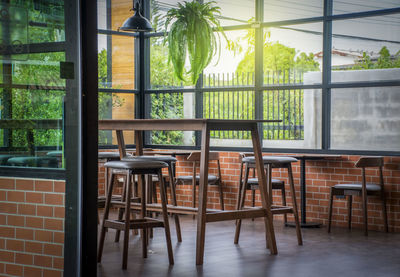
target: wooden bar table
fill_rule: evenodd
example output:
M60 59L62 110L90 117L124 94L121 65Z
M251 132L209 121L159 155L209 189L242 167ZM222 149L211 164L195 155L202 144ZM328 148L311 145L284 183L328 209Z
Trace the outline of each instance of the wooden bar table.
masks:
M119 151L121 158L126 157L126 148L123 136L123 131L135 131L136 149L136 155L143 155L143 149L142 141L143 135L143 131L150 131L161 130L170 131L174 130L185 131L201 131L201 152L200 169L199 192L199 206L197 210L197 229L196 252L196 265L203 265L206 223L228 220L263 217L265 226L266 236L266 243L270 250L270 254L277 254L277 249L273 223L273 217L271 211L267 187L267 182L262 159L262 152L257 125L257 123L280 122L280 120L228 120L206 119L138 119L134 120L99 120L99 130L116 130ZM214 211L207 210L208 169L210 142L210 130L224 130L251 131L253 147L255 157L257 173L259 177L260 192L262 203L262 207L258 207L250 210L234 210L228 211L212 210ZM176 212L187 207L174 206L171 212Z

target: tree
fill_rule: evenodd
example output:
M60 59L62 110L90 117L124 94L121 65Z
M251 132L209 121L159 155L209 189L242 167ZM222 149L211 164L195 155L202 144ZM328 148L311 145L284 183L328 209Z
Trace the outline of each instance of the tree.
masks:
M395 68L399 68L400 66L400 51L393 55L391 55L389 50L388 50L386 46L383 46L379 52L379 57L374 62L371 58L366 52L363 52L363 55L361 59L351 68L352 70L369 69L374 69Z

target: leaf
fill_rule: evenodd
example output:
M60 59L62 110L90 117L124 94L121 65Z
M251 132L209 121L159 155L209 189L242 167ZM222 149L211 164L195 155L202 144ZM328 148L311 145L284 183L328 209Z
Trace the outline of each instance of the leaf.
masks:
M168 42L169 54L169 59L172 63L174 68L175 74L180 80L183 80L184 68L187 54L189 56L191 80L194 85L197 81L199 76L211 61L212 57L217 54L219 61L220 49L219 43L220 39L220 33L229 42L220 25L219 21L216 16L220 15L220 7L214 6L215 2L200 3L196 1L188 2L184 1L183 3L178 3L178 7L174 9L170 9L165 20L165 30L171 25L170 31L166 34ZM215 28L219 33L214 33ZM172 20L177 20L171 24Z

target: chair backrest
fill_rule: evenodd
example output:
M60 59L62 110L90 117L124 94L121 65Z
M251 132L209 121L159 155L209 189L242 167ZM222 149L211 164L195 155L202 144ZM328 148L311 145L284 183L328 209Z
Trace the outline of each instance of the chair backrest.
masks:
M384 165L384 161L383 157L379 156L380 157L363 156L365 157L360 157L360 159L356 162L355 167L361 168L370 167L383 167Z
M200 161L201 156L201 152L195 151L197 152L193 152L188 156L187 161L198 162ZM218 162L219 158L219 152L209 152L209 161L217 160Z
M193 171L192 173L194 177L196 174L196 168L197 168L196 164L201 161L200 160L201 156L201 152L198 151L194 152L193 152L188 156L187 161L191 161L193 164ZM209 152L209 161L215 161L217 162L218 178L221 180L222 175L221 174L220 162L219 158L219 152Z

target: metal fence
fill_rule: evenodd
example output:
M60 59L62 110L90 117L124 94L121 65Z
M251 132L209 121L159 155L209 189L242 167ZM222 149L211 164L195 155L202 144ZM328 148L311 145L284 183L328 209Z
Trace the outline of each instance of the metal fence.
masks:
M275 140L300 140L304 138L303 97L303 90L299 89L279 89L279 85L285 85L302 84L303 80L303 73L299 71L289 70L286 71L264 72L264 85L267 86L273 85L275 89L270 89L266 88L263 92L263 119L282 120L280 123L263 124L263 135L264 139ZM234 119L238 120L255 119L255 104L254 73L244 73L240 74L236 73L221 73L217 74L207 74L203 75L203 87L206 91L202 95L203 118L224 119ZM182 93L179 92L175 93L159 93L150 95L150 118L184 118L183 110L190 108L194 111L196 107L184 107L189 104L184 102ZM250 132L244 131L213 131L210 138L219 139L250 139ZM168 144L178 144L182 136L179 132L167 134L166 132L154 132L152 136L152 141L157 142L168 141ZM210 92L206 89L210 87Z
M203 117L207 118L224 119L255 119L255 90L247 88L254 85L254 73L245 73L237 74L207 74L203 76L203 84L205 88L210 87L210 88L221 87L221 91L215 90L203 93ZM264 139L275 140L298 140L303 139L304 134L303 101L303 90L299 89L295 90L278 89L271 90L267 89L263 92L263 118L273 120L282 120L281 123L263 124L263 133ZM302 71L289 70L285 71L268 71L264 73L264 85L267 86L271 85L275 86L284 85L302 84L303 80L303 75ZM249 132L234 131L218 131L211 133L211 138L230 139L249 139ZM243 87L245 90L234 90L229 91L229 87Z

